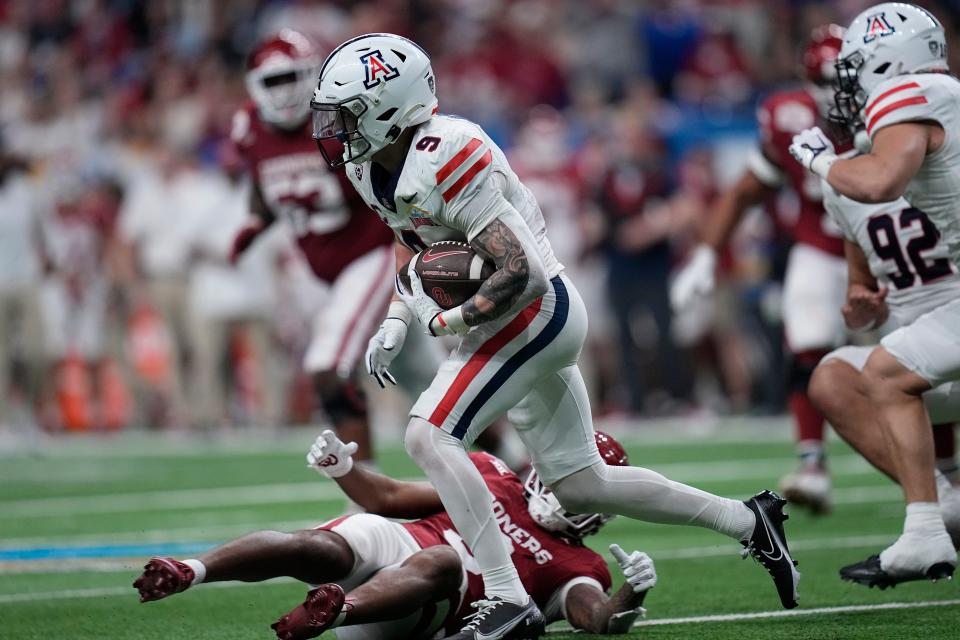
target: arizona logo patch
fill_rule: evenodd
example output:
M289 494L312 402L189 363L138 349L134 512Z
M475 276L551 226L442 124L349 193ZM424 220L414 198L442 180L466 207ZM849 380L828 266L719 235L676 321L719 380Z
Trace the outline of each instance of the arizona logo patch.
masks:
M894 28L885 17L885 12L881 12L867 17L866 24L866 31L863 39L864 43L869 43L877 38L889 35L895 32Z
M374 50L360 56L360 60L365 69L365 77L364 84L365 88L369 89L382 82L388 81L399 76L398 69L388 64L383 57L379 50Z

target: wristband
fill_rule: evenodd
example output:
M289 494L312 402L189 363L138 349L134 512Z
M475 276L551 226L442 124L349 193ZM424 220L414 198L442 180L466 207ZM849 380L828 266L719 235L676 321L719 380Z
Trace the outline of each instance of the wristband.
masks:
M866 332L871 331L877 327L877 320L874 318L865 324L859 327L853 328L851 326L850 330L856 333Z
M460 335L466 334L470 328L462 317L462 305L436 314L431 320L429 326L430 333L435 336L455 334Z
M451 332L460 335L467 333L470 328L463 318L462 305L449 309L438 314L438 318L442 325L446 327Z
M394 318L400 320L409 326L412 320L412 314L406 303L400 300L393 300L389 305L386 318Z
M826 179L832 164L837 160L837 156L835 154L823 152L819 154L811 161L810 170L817 175L824 179Z

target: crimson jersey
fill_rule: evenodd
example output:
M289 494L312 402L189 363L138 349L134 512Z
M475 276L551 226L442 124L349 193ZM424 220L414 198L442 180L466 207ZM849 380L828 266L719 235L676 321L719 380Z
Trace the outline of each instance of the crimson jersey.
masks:
M750 171L766 186L777 189L788 186L794 191L798 199L799 210L794 220L782 221L795 242L809 245L836 256L843 256L843 244L841 232L826 214L822 201L822 190L820 178L792 159L788 149L794 135L808 128L823 124L813 97L805 90L775 92L761 103L757 115L761 138L761 151L750 158Z
M287 132L264 123L258 116L255 105L251 102L235 113L230 137L243 158L271 213L287 222L295 234L298 243L316 277L329 282L334 281L342 270L355 259L393 241L393 234L366 206L349 183L342 169L331 170L318 152L311 135L311 126L309 120L301 130Z
M502 534L512 547L511 558L527 591L541 609L545 611L552 596L570 581L579 578L588 578L596 581L604 591L609 590L612 582L606 562L601 556L585 546L571 543L541 528L529 514L521 480L501 461L490 454L474 452L470 454L471 460L480 472L494 499L493 510ZM470 603L483 598L484 590L479 567L455 529L446 511L403 525L423 548L444 544L455 547L461 557L468 576L468 588L453 626L459 625L464 615L472 611Z

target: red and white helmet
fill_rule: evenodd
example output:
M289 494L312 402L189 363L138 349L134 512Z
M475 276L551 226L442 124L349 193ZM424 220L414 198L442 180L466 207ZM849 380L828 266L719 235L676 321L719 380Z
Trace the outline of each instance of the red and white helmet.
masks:
M528 511L536 523L545 529L575 541L596 533L616 515L595 513L589 514L577 514L566 511L551 490L542 484L535 470L529 474L523 489L528 502ZM628 457L626 451L618 441L607 434L597 431L595 435L595 440L601 456L608 466L628 466Z
M295 30L285 29L262 42L249 54L245 79L248 92L256 104L260 117L270 124L287 129L293 129L305 123L310 111L310 99L317 81L321 60L315 48L308 38Z
M807 84L807 91L814 99L821 114L827 116L833 104L834 88L834 83L836 76L836 61L842 46L844 29L837 24L827 24L814 28L811 33L802 55L802 71L803 77Z
M844 37L842 48L836 64L837 76L836 106L843 119L849 123L855 122L871 91L882 82L895 76L921 72L948 72L945 33L942 24L928 11L915 5L898 2L890 2L871 6L853 20Z
M829 86L834 80L836 76L835 64L843 44L843 39L845 31L841 26L834 24L827 24L814 28L803 52L802 61L804 78L808 82L820 86Z

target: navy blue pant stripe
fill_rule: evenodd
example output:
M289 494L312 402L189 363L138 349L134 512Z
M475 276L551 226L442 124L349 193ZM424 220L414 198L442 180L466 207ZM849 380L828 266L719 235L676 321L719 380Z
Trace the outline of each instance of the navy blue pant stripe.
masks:
M464 437L476 415L484 404L497 392L520 367L553 341L564 327L569 313L569 298L565 287L559 275L551 280L556 296L556 302L553 314L540 333L505 362L486 384L481 389L465 410L452 431L452 435L460 440Z

